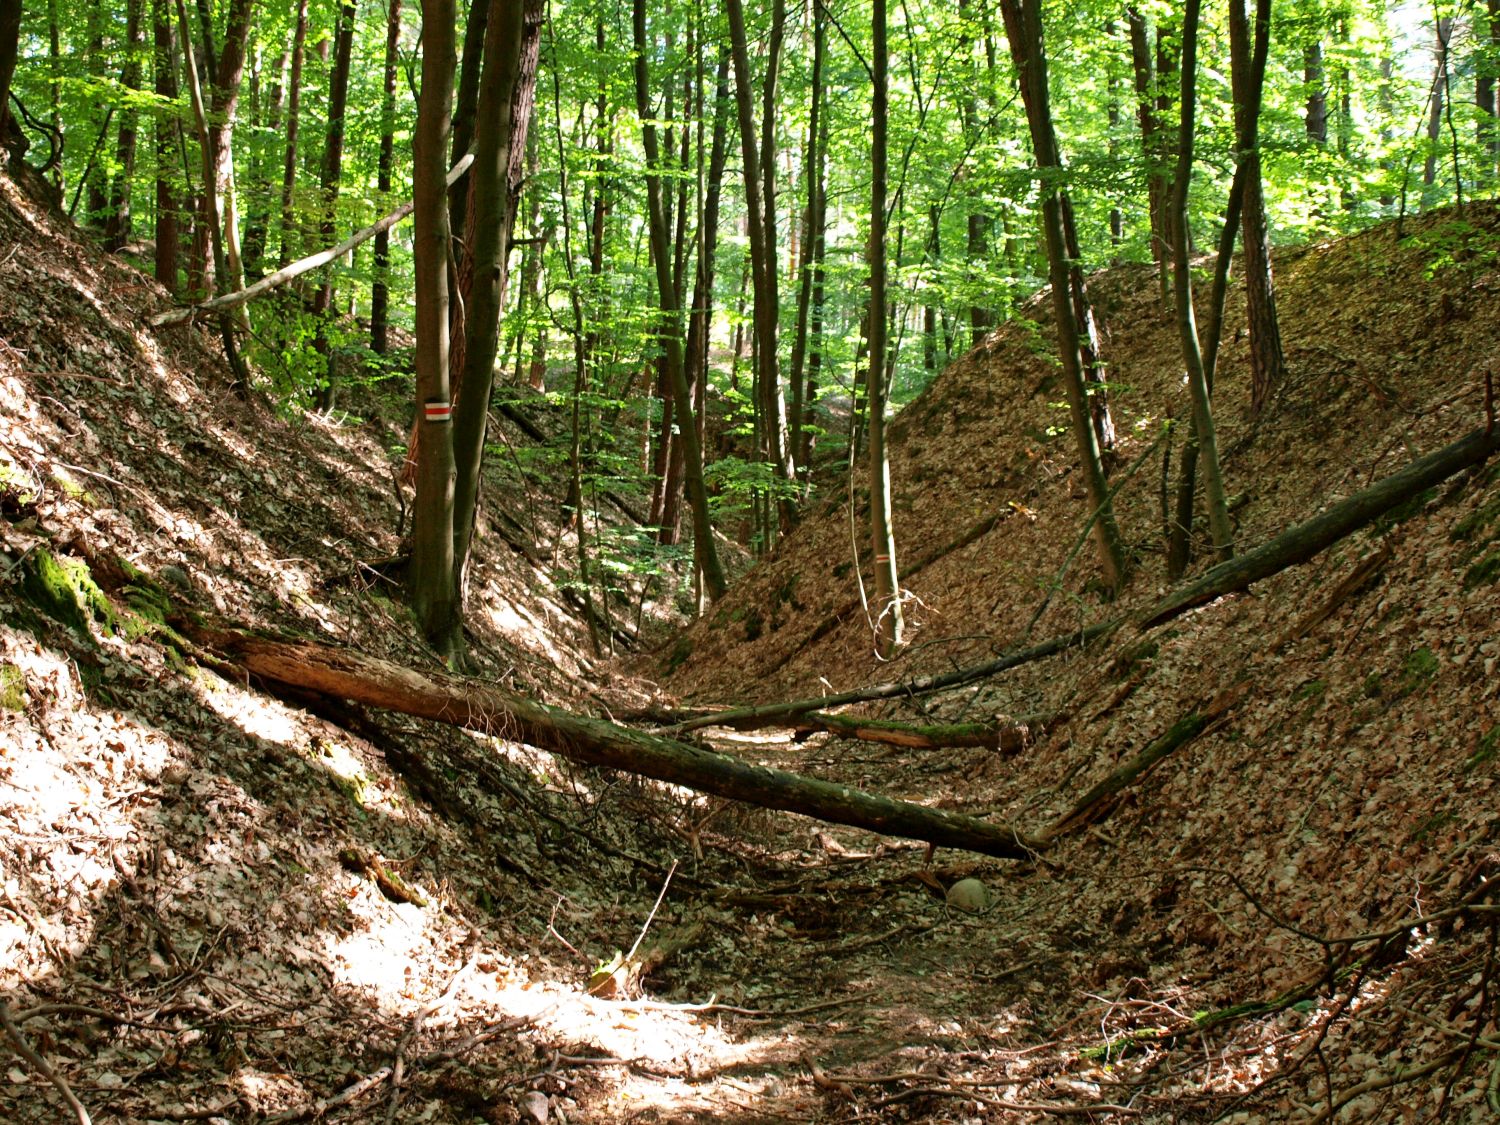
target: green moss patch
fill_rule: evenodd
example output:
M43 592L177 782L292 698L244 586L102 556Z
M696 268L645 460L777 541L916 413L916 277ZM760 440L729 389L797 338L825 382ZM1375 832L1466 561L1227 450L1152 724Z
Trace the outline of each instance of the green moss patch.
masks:
M26 681L22 669L14 664L6 663L0 665L0 710L15 712L23 712L29 702Z

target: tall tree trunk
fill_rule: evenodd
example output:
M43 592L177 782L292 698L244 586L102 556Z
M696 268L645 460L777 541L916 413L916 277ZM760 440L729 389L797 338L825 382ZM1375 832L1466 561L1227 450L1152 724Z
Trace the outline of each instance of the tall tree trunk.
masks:
M825 308L825 274L827 189L820 169L816 214L812 224L813 248L811 275L808 358L803 396L804 413L799 461L811 470L814 447L813 405L817 398L823 360L823 343ZM818 146L821 157L825 157L829 149L829 124L826 112L820 122Z
M1427 127L1427 150L1424 165L1423 185L1431 189L1436 183L1436 174L1441 143L1441 129L1446 102L1449 46L1453 28L1453 19L1445 15L1437 21L1434 49L1434 75L1432 80ZM1429 193L1424 193L1424 204L1430 201L1426 197Z
M715 601L727 590L727 581L716 549L701 467L703 463L685 370L681 314L672 272L672 259L660 177L661 155L650 107L650 85L647 61L645 0L632 0L635 94L647 167L648 224L661 311L663 358L685 449L685 482L693 524L695 557L709 597Z
M486 37L484 72L476 108L475 163L470 176L471 199L469 232L474 270L468 298L465 362L455 394L453 437L456 477L453 524L455 581L462 601L463 575L471 544L479 494L484 444L508 272L508 253L524 172L527 135L534 107L543 0L524 0L523 4L503 3L491 12ZM461 621L454 620L451 652L462 643Z
M0 136L4 136L4 126L9 113L9 92L18 57L20 32L23 10L22 0L0 0Z
M1304 47L1304 81L1306 86L1305 131L1308 139L1318 145L1325 145L1327 141L1327 92L1325 84L1322 41L1314 41Z
M471 0L467 16L459 75L459 82L453 116L450 163L456 163L472 146L476 121L476 109L483 64L483 52L492 0ZM467 253L466 229L469 192L469 182L461 181L449 190L450 234L455 264ZM454 320L451 330L455 347L462 348L462 322L456 319L463 314L461 308L455 307L449 311Z
M154 131L156 162L155 175L155 276L157 281L175 295L178 289L178 266L180 255L181 212L173 188L172 169L180 136L180 123L159 113L154 120ZM172 15L168 8L168 0L152 0L154 50L153 55L154 91L165 104L175 103L178 95L176 75L175 38Z
M887 328L887 284L886 231L888 159L887 127L889 95L886 0L873 0L872 37L873 112L872 117L870 228L867 256L870 282L868 387L869 479L877 644L880 657L891 660L903 642L903 624L892 517L890 468L885 439Z
M972 149L986 130L986 123L980 120L978 93L980 82L979 64L974 56L974 37L971 33L971 22L976 18L972 11L972 0L958 0L960 27L959 53L962 58L963 74L966 87L960 99L959 110L965 137L965 147ZM982 198L972 199L966 221L968 270L976 292L986 291L987 286L974 275L988 273L994 222L993 217ZM975 300L968 309L972 344L977 346L995 325L995 311L988 304ZM987 54L990 69L993 70L993 57Z
M178 24L184 46L184 59L190 97L199 141L206 215L215 215L218 211L209 117L195 60L190 45L190 29L184 0L176 0ZM230 312L219 311L218 318L226 359L231 369L231 389L243 398L249 391L249 374L239 356L234 336L234 328ZM217 278L222 279L228 275L221 229L218 224L210 222L207 227Z
M249 178L255 189L255 194L247 204L245 228L242 251L247 275L258 279L266 274L265 259L276 196L275 186L271 183L273 159L266 157L263 146L257 146L252 159ZM280 134L286 94L286 69L291 53L284 47L277 55L271 70L271 79L262 117L257 121L257 127L274 136Z
M391 192L394 161L395 103L401 27L402 0L388 0L387 30L383 70L382 103L382 125L377 170L377 189L382 200L382 207L386 206ZM371 349L377 356L385 356L388 346L389 266L389 233L383 230L376 238L373 251L374 278L372 285L370 322Z
M278 267L284 267L292 261L297 242L296 181L298 162L298 139L300 119L300 100L308 23L308 0L298 0L291 59L287 107L281 202L281 235Z
M327 127L320 177L319 221L320 243L332 246L337 228L337 205L340 186L346 124L346 112L356 11L354 0L343 0L339 8L334 35L334 65L330 76ZM318 409L327 412L333 408L337 391L337 375L327 334L327 321L334 306L334 282L331 266L327 269L314 295L312 312L317 322L315 346L325 362L324 379L315 398Z
M224 270L219 284L223 292L243 289L244 279L235 194L232 143L246 59L247 40L255 0L230 0L222 48L218 56L213 85L213 117L210 129L210 142L212 155L214 209L204 206L201 210L202 221L218 229L223 251L223 263L215 262L216 272ZM205 38L205 52L212 58L212 40Z
M1128 565L1125 549L1110 506L1096 429L1091 415L1085 378L1083 326L1076 320L1065 219L1068 198L1059 177L1063 164L1051 115L1046 58L1042 35L1040 0L1002 0L1001 8L1025 104L1036 161L1042 173L1042 221L1065 386L1091 511L1099 513L1093 528L1106 587L1118 591L1126 580Z
M1500 113L1500 102L1497 98L1496 74L1500 67L1500 0L1487 0L1484 18L1476 18L1476 33L1482 34L1476 81L1476 101L1479 111L1477 119L1477 138L1481 153L1482 179L1493 181L1500 170Z
M773 195L767 190L774 188L774 136L758 142L742 0L726 0L743 162L754 303L755 402L761 426L760 453L777 479L791 483L795 478L785 447L786 422L785 401L780 388L778 338L779 305L775 242L776 218ZM767 74L763 89L764 127L774 134L774 101L776 73L785 19L785 0L773 0L773 23L767 57ZM789 524L794 512L789 498L779 506L783 521ZM767 548L775 543L776 529L768 527Z
M1209 519L1216 553L1222 560L1233 556L1232 534L1211 409L1209 379L1195 322L1188 241L1188 197L1193 165L1196 98L1196 49L1201 0L1187 0L1182 27L1180 118L1177 161L1172 202L1174 281L1178 325L1193 404L1194 429L1202 463L1209 508Z
M110 205L105 228L105 249L115 253L124 247L131 234L131 186L136 157L138 114L127 108L121 115L115 158L116 171L110 194ZM136 91L141 88L141 56L144 50L143 0L127 0L126 58L121 73L121 84L126 90Z
M1233 95L1235 103L1235 127L1240 163L1244 166L1242 215L1246 296L1250 335L1252 390L1252 413L1258 414L1264 408L1272 391L1282 380L1285 364L1277 314L1258 142L1258 113L1263 91L1254 85L1250 28L1243 0L1229 0L1229 25ZM1260 0L1256 20L1269 22L1269 0Z
M820 145L824 111L823 77L827 40L827 16L821 4L813 8L814 48L810 88L810 104L805 171L806 201L794 336L790 365L792 393L789 438L795 468L804 487L810 474L804 439L811 403L804 380L808 343L816 246L822 235L821 196L824 190L824 155Z
M88 0L87 19L88 36L86 66L89 76L103 84L106 66L105 25L109 18L104 9L103 0ZM84 170L86 197L85 225L93 226L105 218L108 205L106 176L103 163L90 158ZM106 112L101 104L98 109L103 113L99 134L101 141L108 128L113 109Z
M415 205L413 241L416 319L416 396L421 432L416 463L416 490L408 595L419 624L429 639L439 646L451 640L459 603L454 563L454 503L455 471L451 413L449 350L449 217L445 184L445 163L450 132L456 40L455 0L422 0L422 80L413 146L413 200ZM459 654L440 649L446 659Z

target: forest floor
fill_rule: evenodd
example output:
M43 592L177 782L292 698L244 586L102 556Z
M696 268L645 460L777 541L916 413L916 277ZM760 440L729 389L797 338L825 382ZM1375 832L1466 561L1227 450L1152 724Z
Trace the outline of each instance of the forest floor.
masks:
M97 1121L1031 1121L1473 1121L1500 1111L1494 877L1500 869L1500 491L1494 466L1460 476L1310 562L1151 631L1136 630L960 689L867 712L920 723L1054 713L1064 720L1020 751L915 750L780 731L707 731L715 746L762 763L1037 830L1058 821L1091 785L1193 712L1214 711L1209 727L1032 863L988 860L716 800L567 762L519 744L249 682L166 624L183 608L341 645L434 672L391 583L403 507L394 485L406 415L371 391L349 395L363 417L286 415L233 398L208 334L145 327L167 296L0 178L0 999L10 1050L0 1120L65 1120L64 1089ZM894 663L875 660L849 545L867 499L857 478L695 625L647 656L596 660L564 584L556 482L516 431L499 430L473 584L471 648L481 678L571 709L621 717L802 696L953 668L1147 604L1167 588L1159 548L1162 421L1186 415L1175 338L1148 271L1126 267L1095 278L1120 434L1120 472L1148 454L1118 502L1139 570L1120 604L1101 601L1087 548L1029 634L1028 623L1087 514L1069 459L1046 331L1020 318L956 364L894 422L893 472L911 644ZM1500 338L1500 214L1486 205L1287 254L1277 261L1289 376L1261 420L1248 420L1243 335L1226 343L1217 406L1241 545L1254 544L1485 421L1485 377ZM966 876L983 879L993 904L977 915L947 907L942 891Z

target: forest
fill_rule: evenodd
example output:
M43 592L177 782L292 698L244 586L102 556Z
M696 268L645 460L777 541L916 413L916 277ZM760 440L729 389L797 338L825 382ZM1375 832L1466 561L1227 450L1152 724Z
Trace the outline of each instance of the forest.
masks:
M1494 356L1500 341L1500 0L1045 3L1040 0L627 2L267 0L0 0L0 835L0 1042L8 1052L7 1121L422 1121L1478 1121L1500 1112L1495 876L1500 872L1500 506Z

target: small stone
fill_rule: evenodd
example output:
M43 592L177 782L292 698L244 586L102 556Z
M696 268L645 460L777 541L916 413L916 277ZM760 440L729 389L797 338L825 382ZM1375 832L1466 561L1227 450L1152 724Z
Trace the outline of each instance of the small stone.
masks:
M191 592L193 588L192 580L184 568L170 564L162 567L158 573L161 581L174 587L183 592Z
M549 1104L547 1095L539 1091L530 1091L522 1097L519 1108L524 1121L533 1122L537 1125L546 1125L549 1118Z
M988 890L980 880L973 878L967 878L956 883L947 891L946 900L949 907L969 913L981 913L990 906L990 898Z

